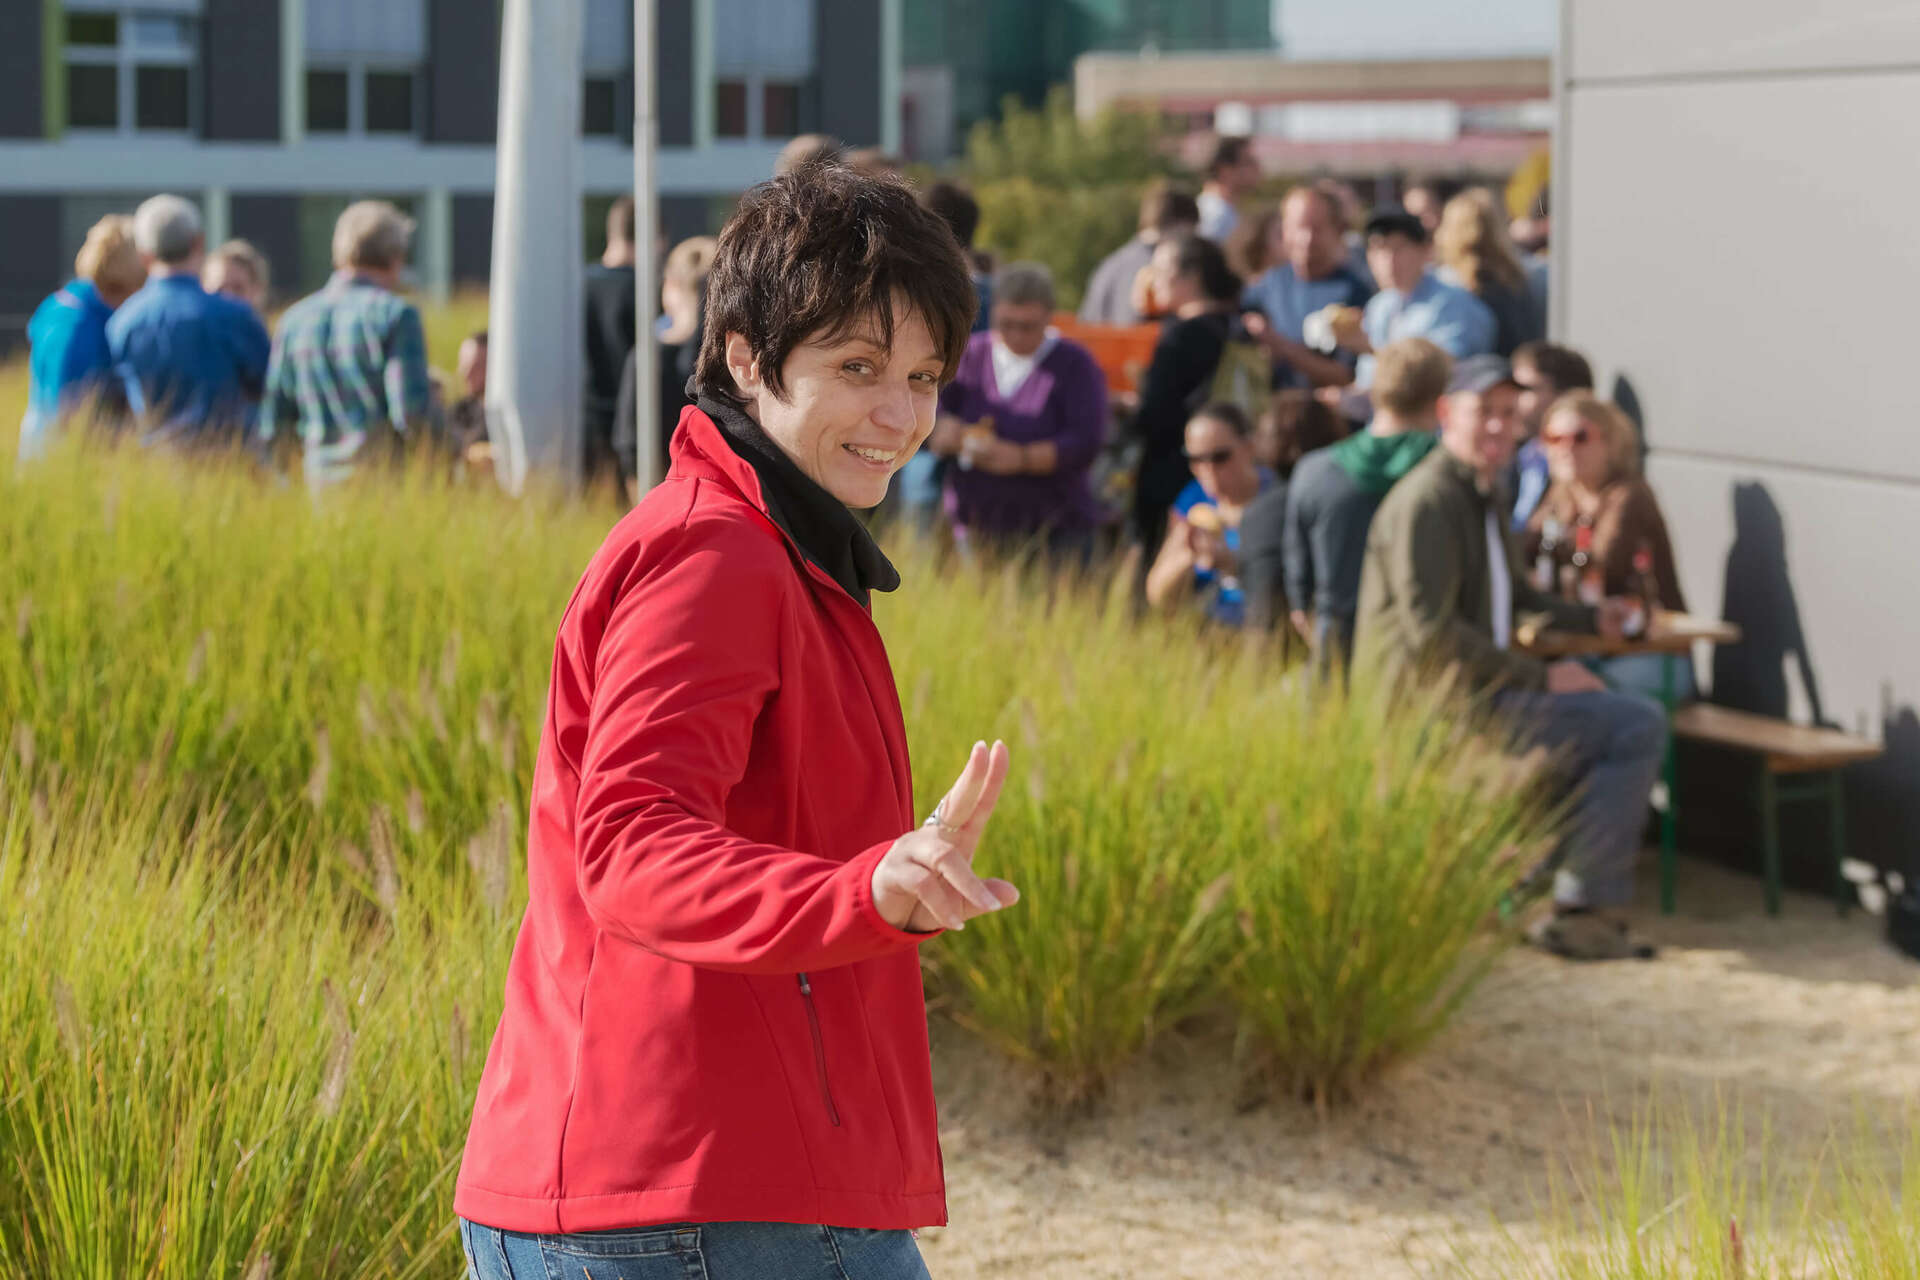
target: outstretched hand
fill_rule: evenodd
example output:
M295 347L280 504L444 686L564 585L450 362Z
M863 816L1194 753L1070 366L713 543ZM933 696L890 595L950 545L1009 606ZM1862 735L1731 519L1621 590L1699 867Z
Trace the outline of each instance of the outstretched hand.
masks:
M1004 743L975 743L964 769L928 823L900 837L875 867L871 885L874 903L881 916L895 927L918 932L963 928L967 919L1015 904L1019 895L1014 886L1004 880L979 878L971 866L980 839L996 805L1009 769L1010 755Z

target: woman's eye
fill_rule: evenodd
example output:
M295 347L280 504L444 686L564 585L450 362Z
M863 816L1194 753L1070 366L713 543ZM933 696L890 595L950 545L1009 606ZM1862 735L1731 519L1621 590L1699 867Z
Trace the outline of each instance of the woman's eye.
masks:
M872 367L867 361L849 361L843 367L846 371L859 375L864 375L872 372Z
M925 387L932 387L937 388L938 382L938 375L922 372L912 375L914 381Z

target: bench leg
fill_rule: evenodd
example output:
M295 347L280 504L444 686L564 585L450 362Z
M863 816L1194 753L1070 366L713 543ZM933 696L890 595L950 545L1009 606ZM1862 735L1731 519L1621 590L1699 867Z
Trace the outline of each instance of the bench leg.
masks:
M1848 854L1845 814L1844 778L1841 771L1835 769L1829 773L1829 808L1833 890L1837 913L1843 917L1848 916L1854 895L1844 875L1844 862Z
M1759 790L1759 813L1761 824L1765 910L1770 917L1779 915L1781 907L1781 856L1779 834L1779 807L1774 776L1764 757L1759 760L1760 777Z
M1662 665L1662 702L1668 718L1668 730L1665 745L1662 772L1666 801L1660 820L1660 857L1659 868L1661 913L1667 917L1675 914L1677 907L1677 809L1678 805L1677 754L1672 725L1676 696L1675 655L1667 654Z

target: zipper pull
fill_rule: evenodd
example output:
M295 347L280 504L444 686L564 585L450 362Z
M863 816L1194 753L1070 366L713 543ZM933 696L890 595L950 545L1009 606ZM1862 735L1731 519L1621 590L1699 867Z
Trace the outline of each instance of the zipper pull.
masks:
M811 996L811 988L808 976L804 971L797 975L799 988L802 994L807 996Z

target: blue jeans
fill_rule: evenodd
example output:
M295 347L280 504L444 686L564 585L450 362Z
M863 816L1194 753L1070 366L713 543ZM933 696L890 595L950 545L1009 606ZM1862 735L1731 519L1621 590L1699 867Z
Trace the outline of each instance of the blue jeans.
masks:
M1561 694L1504 689L1494 695L1494 708L1512 722L1524 742L1550 750L1575 791L1568 828L1555 858L1554 896L1559 905L1610 908L1628 905L1633 897L1633 872L1645 826L1650 791L1661 769L1667 731L1666 715L1654 701L1613 691Z
M543 1234L504 1231L461 1220L459 1229L471 1280L774 1280L930 1280L911 1232L755 1222L663 1225L619 1231Z
M1683 655L1670 658L1657 654L1628 654L1600 660L1591 664L1591 668L1615 691L1658 700L1662 697L1665 663L1673 662L1673 693L1675 706L1693 702L1697 697L1692 658Z

